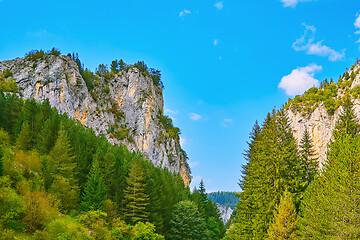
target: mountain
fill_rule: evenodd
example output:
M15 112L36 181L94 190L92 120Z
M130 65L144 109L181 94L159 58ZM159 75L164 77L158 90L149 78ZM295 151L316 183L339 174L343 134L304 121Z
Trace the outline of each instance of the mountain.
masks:
M315 151L321 167L325 160L328 144L332 138L332 133L342 109L341 104L346 95L350 95L354 104L354 111L358 116L360 112L360 77L359 73L360 69L360 65L356 63L349 70L339 77L337 84L331 79L329 82L326 78L321 84L320 88L312 87L302 95L289 100L285 107L287 111L294 137L296 138L298 145L306 129L307 129L313 141Z
M113 61L112 66L112 71L108 71L106 65L100 64L95 74L84 68L76 54L61 55L54 49L46 54L42 51L32 51L25 57L0 62L0 71L4 72L5 82L16 81L19 89L18 93L25 99L34 99L41 102L48 98L52 107L56 107L60 113L65 113L70 117L79 121L85 126L94 130L97 135L104 135L113 145L124 144L132 151L139 151L156 166L167 168L171 171L180 173L186 185L189 185L191 180L190 171L185 151L181 148L179 135L181 130L173 126L171 118L163 115L164 101L162 91L163 86L160 77L160 72L154 69L149 69L143 61L133 65L127 65L121 61Z
M221 217L223 220L224 224L229 220L232 214L236 207L236 205L239 200L239 198L232 192L212 192L214 193L209 193L207 194L210 199L217 204Z

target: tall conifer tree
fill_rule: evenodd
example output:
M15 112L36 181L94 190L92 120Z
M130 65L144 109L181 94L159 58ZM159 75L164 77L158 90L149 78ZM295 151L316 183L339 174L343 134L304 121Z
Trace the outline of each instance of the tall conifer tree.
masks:
M126 179L127 185L127 189L126 187L125 192L124 199L126 204L125 208L125 217L129 223L135 224L135 223L140 221L145 222L148 218L148 213L146 208L149 203L149 199L145 192L146 186L144 182L145 176L141 165L139 160L134 160L130 167L129 177Z
M353 111L350 98L344 100L343 110L336 125L334 132L334 140L330 143L326 161L322 172L310 185L302 202L300 214L301 214L300 224L301 228L301 239L307 239L311 238L320 239L360 239L360 221L358 217L360 213L360 163L358 160L360 153L360 135L357 134L359 127L356 121L356 116Z
M251 144L249 149L246 153L249 158L247 165L243 170L247 174L239 184L243 187L243 191L240 195L240 201L237 208L237 216L235 221L237 226L233 228L236 234L231 234L237 239L263 239L268 237L267 233L270 224L274 218L273 213L276 206L280 201L281 196L285 190L295 193L295 202L300 200L298 194L300 190L300 183L301 176L296 144L294 139L292 133L288 118L284 110L274 111L268 115L263 125L261 132Z
M313 145L312 140L308 131L306 127L304 134L300 142L300 151L299 149L300 155L300 160L301 174L302 178L301 183L303 191L307 188L310 183L314 178L317 171L318 165L317 158L315 158L315 153L313 149Z
M91 209L96 210L102 210L106 199L106 188L100 172L99 165L97 161L94 161L87 181L81 203L83 210L87 211Z

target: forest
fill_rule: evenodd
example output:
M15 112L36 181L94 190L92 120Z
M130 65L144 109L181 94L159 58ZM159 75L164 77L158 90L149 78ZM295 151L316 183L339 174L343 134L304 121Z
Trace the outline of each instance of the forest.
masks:
M240 201L237 205L235 218L224 239L360 239L359 217L360 209L359 201L360 197L360 140L358 118L354 112L353 105L350 94L346 94L341 101L342 110L333 132L333 139L329 145L326 160L321 169L316 158L312 141L306 129L298 148L292 134L285 108L269 113L261 126L256 122L250 135L250 139L245 155L247 162L242 168L242 177L239 183L243 191L239 195Z
M221 239L226 232L215 203L208 199L203 181L193 192L185 185L180 175L155 166L144 158L139 152L130 152L125 145L114 146L103 136L96 136L92 130L84 127L81 123L69 118L66 114L59 114L57 109L51 107L48 99L41 103L32 99L24 100L16 94L16 83L12 82L12 88L7 87L7 92L0 91L0 239L175 239Z

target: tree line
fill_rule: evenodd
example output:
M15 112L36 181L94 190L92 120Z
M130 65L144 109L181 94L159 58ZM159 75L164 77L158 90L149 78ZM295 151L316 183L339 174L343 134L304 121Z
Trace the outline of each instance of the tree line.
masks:
M273 112L267 116L261 127L256 123L253 128L245 155L247 162L242 168L242 178L239 183L243 191L239 194L240 200L237 206L235 219L226 234L225 239L360 239L360 223L359 219L360 207L360 141L359 128L350 95L346 95L342 104L342 110L333 133L333 138L328 147L327 157L320 171L317 159L316 160L312 140L306 128L298 148L292 133L286 113L283 109Z
M148 161L138 152L130 152L125 145L112 146L104 136L96 136L92 130L71 119L65 114L59 114L57 109L51 107L47 99L41 104L32 99L24 100L13 94L0 92L0 237L6 239L21 237L27 239L180 239L186 235L190 239L219 239L223 237L225 229L215 204L207 198L203 182L191 193L179 174L172 173L168 169L156 167Z

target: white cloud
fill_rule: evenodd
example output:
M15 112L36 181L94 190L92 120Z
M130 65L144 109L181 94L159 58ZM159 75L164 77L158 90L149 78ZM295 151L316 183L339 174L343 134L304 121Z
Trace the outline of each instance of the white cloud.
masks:
M318 80L314 78L314 75L316 71L321 71L323 66L319 66L315 64L313 64L305 67L299 67L293 70L289 75L285 76L282 78L280 83L279 83L278 87L284 90L285 90L286 94L290 96L300 95L301 94L305 91L311 87L320 85Z
M360 14L357 14L357 18L354 24L355 28L360 28Z
M333 49L325 45L323 45L323 40L316 42L315 41L315 36L316 28L313 26L309 26L305 24L302 25L305 26L305 30L303 36L302 36L293 43L292 46L295 51L305 51L309 55L314 55L326 57L331 61L335 61L342 60L345 56L345 49L341 50L340 52Z
M360 29L360 14L357 14L357 18L354 23L354 25L356 29ZM360 34L360 30L358 30L354 33L358 35ZM356 41L356 43L360 43L360 39Z
M201 115L194 113L190 113L189 115L190 119L196 121L201 119L203 117Z
M185 9L179 13L179 17L183 18L185 15L191 14L191 11Z
M216 46L217 46L219 42L218 39L216 39L213 41L213 45Z
M313 0L281 0L281 3L282 1L284 7L294 7L300 2L309 2Z
M221 10L223 7L223 1L219 1L221 2L217 2L214 6L219 10Z
M177 114L178 113L177 109L176 111L166 108L165 111L165 113L173 114Z

